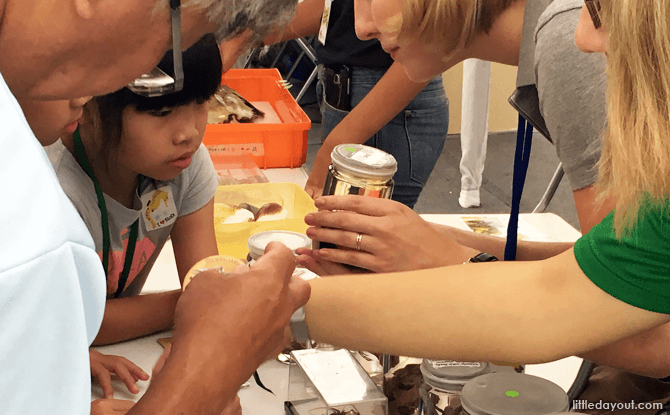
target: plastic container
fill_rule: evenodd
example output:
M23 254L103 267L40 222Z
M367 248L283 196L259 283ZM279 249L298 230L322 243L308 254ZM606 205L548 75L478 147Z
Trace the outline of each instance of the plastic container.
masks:
M282 79L278 69L231 69L222 76L222 84L228 85L253 104L259 102L268 104L280 122L272 123L207 124L203 142L211 153L228 154L232 155L251 154L259 168L299 167L306 162L307 135L311 125L309 118L288 91L281 84Z
M285 404L287 415L387 415L388 402L386 397L348 350L342 349L333 350L311 349L291 351L291 357L294 363L289 366L288 393L288 398Z
M305 235L300 233L288 231L273 230L253 234L248 240L248 246L249 252L246 259L248 264L250 265L262 256L266 247L270 242L275 241L282 243L292 250L295 255L295 249L311 246L311 240Z
M462 362L424 359L420 367L423 378L419 389L419 393L423 402L424 414L429 415L458 415L461 411L461 391L466 383L472 379L490 372L491 368L490 364L485 362Z
M219 153L210 153L212 162L219 178L219 185L251 184L252 183L269 183L269 181L262 171L258 167L250 154L245 154L236 156L232 156Z
M302 188L292 183L261 183L254 184L219 186L215 196L215 211L214 215L216 236L219 253L241 259L246 259L248 252L248 240L254 234L261 232L273 230L282 230L296 232L304 234L308 227L304 221L305 214L316 211L315 203ZM250 222L230 224L223 224L218 214L217 204L221 203L231 206L247 203L258 207L271 202L279 203L287 212L286 219L261 222Z
M482 375L467 382L461 392L462 415L545 415L558 412L569 411L569 400L567 395L561 387L545 379L530 375L505 372L499 372Z

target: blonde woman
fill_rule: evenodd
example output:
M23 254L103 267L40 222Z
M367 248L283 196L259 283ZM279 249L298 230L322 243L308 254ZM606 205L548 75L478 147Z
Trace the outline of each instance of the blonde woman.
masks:
M576 37L581 50L608 52L609 92L609 119L601 181L605 194L615 198L618 208L567 251L542 261L470 264L399 273L346 276L312 281L312 296L305 308L307 329L315 340L356 349L425 357L488 361L495 360L530 363L551 361L567 356L623 344L650 351L666 338L653 329L670 322L670 218L665 194L670 193L666 183L670 170L664 162L670 155L663 142L670 139L670 123L668 119L670 67L670 4L653 0L608 0L598 14L593 8L593 23L587 10L583 8ZM375 35L406 69L409 77L429 76L428 65L413 65L402 58L408 51L445 52L435 46L445 44L436 30L451 12L468 23L478 14L456 0L403 3L397 0L358 0L356 21L369 21L378 29ZM666 352L656 352L657 366L636 368L642 373L658 377L670 375ZM471 30L464 30L448 50L457 50L467 43ZM341 198L354 206L364 198ZM622 158L620 140L629 140ZM641 157L625 158L636 150ZM430 70L440 71L439 60ZM604 25L594 27L600 18ZM652 148L656 154L645 154Z

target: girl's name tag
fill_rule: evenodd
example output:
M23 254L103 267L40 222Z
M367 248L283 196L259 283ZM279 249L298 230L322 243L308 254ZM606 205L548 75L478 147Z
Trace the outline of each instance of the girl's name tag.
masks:
M177 217L177 211L171 189L168 185L145 194L141 198L144 208L143 218L147 231L155 230L174 223Z

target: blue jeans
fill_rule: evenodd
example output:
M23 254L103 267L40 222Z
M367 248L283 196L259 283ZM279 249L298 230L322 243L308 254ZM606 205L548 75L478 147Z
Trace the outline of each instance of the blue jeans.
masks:
M448 102L440 75L432 80L405 108L364 144L389 152L397 159L398 170L394 177L393 199L413 208L439 157L443 148L448 130L449 115L448 110ZM356 106L376 84L386 71L385 69L352 68L351 86L350 87L352 108ZM323 100L323 87L320 83L317 87L317 96L321 106L324 137L328 135L349 112L334 108Z

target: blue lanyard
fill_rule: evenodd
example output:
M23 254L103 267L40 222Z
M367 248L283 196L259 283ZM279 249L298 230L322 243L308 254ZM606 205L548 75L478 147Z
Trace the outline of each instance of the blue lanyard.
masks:
M517 237L520 203L524 186L529 163L533 132L533 128L531 124L527 122L523 116L519 115L518 128L514 164L512 190L512 203L507 232L507 239L505 247L504 258L508 262L516 259L517 247Z
M107 208L103 193L101 188L86 154L80 135L78 128L73 135L74 146L77 160L82 168L90 178L92 180L98 201L98 205L101 215L103 240L102 255L102 262L106 277L108 276L109 266L110 237ZM117 290L114 295L114 298L119 298L125 287L129 274L132 263L138 235L139 218L131 226L124 262L124 266L119 278ZM140 175L140 187L141 187L144 177Z

